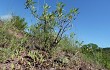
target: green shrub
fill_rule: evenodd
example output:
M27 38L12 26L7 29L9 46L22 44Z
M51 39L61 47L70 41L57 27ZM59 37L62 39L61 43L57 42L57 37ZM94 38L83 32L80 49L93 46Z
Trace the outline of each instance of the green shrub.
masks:
M39 13L38 15L36 8L35 10L35 6L34 6L36 2L33 2L33 0L27 0L25 5L27 10L28 9L29 9L34 17L36 18L38 22L37 23L34 27L32 26L31 30L30 28L30 33L35 36L37 35L37 37L41 39L38 39L42 41L41 42L44 47L45 48L49 49L48 51L52 48L57 46L58 44L62 39L66 31L68 31L70 28L71 30L72 24L71 22L73 18L74 20L75 18L78 13L78 9L76 8L71 9L69 13L67 13L63 10L64 6L65 6L62 2L57 4L56 9L53 11L49 11L50 8L51 10L50 6L47 5L49 4L45 4L43 7L43 10L40 16ZM56 35L53 35L54 34Z

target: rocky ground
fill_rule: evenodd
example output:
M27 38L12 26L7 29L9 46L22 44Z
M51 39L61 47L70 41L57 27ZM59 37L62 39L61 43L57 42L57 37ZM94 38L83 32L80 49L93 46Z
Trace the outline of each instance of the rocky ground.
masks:
M39 54L42 55L43 59L39 58L41 59L35 60L24 51L25 52L20 52L22 53L18 56L13 58L14 59L10 58L5 61L6 62L0 63L0 70L107 70L103 68L102 67L95 64L91 62L91 63L84 60L82 58L79 52L77 52L74 54L69 53L65 52L61 51L63 52L60 51L60 53L57 53L51 56L46 56L49 54L43 51L39 51Z

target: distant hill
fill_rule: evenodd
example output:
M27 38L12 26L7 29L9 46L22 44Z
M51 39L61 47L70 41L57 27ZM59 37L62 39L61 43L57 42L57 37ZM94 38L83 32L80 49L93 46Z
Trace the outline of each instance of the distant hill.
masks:
M110 55L110 48L109 47L107 48L103 48L103 52L104 52Z
M110 47L106 47L108 48L103 48L103 50L108 51L110 51Z

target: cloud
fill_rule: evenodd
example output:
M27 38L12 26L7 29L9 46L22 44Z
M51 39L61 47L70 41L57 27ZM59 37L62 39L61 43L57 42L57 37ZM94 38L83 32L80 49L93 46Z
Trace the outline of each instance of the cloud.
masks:
M6 14L8 15L4 15L0 16L1 19L4 20L9 20L13 17L12 16L11 14Z

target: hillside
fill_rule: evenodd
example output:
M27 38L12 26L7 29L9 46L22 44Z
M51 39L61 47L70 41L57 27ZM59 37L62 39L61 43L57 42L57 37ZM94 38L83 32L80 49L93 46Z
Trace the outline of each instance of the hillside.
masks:
M76 39L76 34L72 31L73 23L76 19L79 13L79 8L74 8L74 7L68 11L66 10L64 10L65 4L62 3L64 2L58 2L56 5L56 7L52 7L50 6L46 3L41 7L43 8L36 8L36 4L38 3L33 1L35 0L26 0L25 4L25 9L29 10L30 12L25 18L12 14L11 19L9 16L8 19L5 15L5 18L0 20L0 70L110 70L110 48L102 48L98 47L98 45L93 43L85 44L84 45L82 40L82 42ZM30 23L28 22L32 19L29 16L31 14L33 17L34 23L30 22ZM20 14L24 16L25 13L23 12ZM28 20L26 22L26 17L29 17ZM40 11L40 13L37 12Z
M0 70L107 70L102 66L97 64L93 61L89 61L84 58L83 53L81 53L80 48L73 46L70 45L68 40L63 39L61 44L60 42L57 47L54 48L49 51L43 50L42 48L44 47L40 47L43 45L38 45L38 39L35 38L37 37L34 37L25 32L19 30L14 27L9 23L5 24L4 23L0 29ZM21 37L20 33L21 34L22 32L22 37Z

